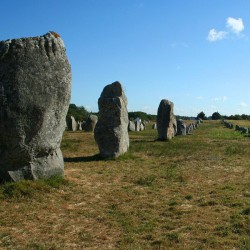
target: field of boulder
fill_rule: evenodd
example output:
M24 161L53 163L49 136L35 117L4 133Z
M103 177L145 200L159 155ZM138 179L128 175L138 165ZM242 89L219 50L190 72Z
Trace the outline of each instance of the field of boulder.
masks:
M114 160L104 160L98 155L99 151L92 132L77 131L73 132L65 131L61 146L65 163L65 179L55 178L46 181L40 180L36 182L28 181L23 181L16 183L7 183L0 186L0 249L137 249L230 249L245 250L250 248L250 170L250 137L237 131L228 128L219 121L204 121L191 135L177 136L170 141L157 141L157 131L151 128L152 124L147 124L146 130L138 132L129 132L130 142L130 147L128 152ZM242 126L250 127L250 121L236 121Z

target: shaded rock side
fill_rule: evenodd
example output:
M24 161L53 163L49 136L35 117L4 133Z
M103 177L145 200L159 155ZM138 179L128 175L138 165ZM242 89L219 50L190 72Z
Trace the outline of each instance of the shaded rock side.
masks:
M98 119L99 118L95 115L89 115L89 117L87 119L84 127L85 131L92 132L93 132L97 123Z
M95 128L94 133L95 139L98 145L101 156L105 158L111 158L116 157L128 151L129 145L128 126L129 122L127 108L127 99L123 90L122 86L120 82L115 82L104 87L104 88L99 99L98 98L99 114L98 121Z
M158 108L157 117L157 126L158 136L158 140L169 140L173 138L177 132L177 126L176 121L173 110L174 109L174 105L172 102L165 99L162 99L160 103Z
M54 32L49 32L43 36L9 40L0 42L0 133L0 180L7 180L18 181L22 179L31 179L48 178L55 175L63 175L64 171L64 164L62 154L60 148L60 144L66 124L65 120L70 100L71 84L71 69L67 58L64 44L59 35Z

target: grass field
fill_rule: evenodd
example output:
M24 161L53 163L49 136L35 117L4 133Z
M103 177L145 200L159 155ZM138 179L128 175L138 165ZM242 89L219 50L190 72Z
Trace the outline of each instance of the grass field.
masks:
M157 131L150 128L142 132L137 132L130 133L130 148L129 152L115 160L101 160L92 133L76 132L65 132L62 143L62 149L65 159L65 180L59 178L35 182L25 181L15 184L5 184L0 187L0 249L32 249L36 250L73 249L210 249L250 250L250 138L237 132L226 128L218 121L205 121L192 135L175 137L172 141L166 142L154 141L157 137Z

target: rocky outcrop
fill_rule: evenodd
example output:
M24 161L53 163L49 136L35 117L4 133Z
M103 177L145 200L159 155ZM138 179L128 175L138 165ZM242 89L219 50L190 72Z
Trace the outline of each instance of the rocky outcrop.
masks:
M60 144L65 126L65 120L69 104L71 88L71 72L70 65L67 58L64 44L59 35L54 32L49 32L43 36L9 40L0 42L0 125L0 180L7 180L18 181L22 179L31 179L48 178L55 175L63 175L64 171L64 164L62 154L60 148Z
M158 136L158 140L168 140L172 139L175 135L177 131L177 126L176 121L173 110L174 109L174 105L172 102L165 99L162 99L160 103L158 108L157 117L157 126Z
M98 101L99 111L99 118L95 128L94 133L95 139L98 145L101 156L105 158L111 158L116 157L128 151L129 145L128 126L129 122L127 108L127 99L123 90L122 86L120 82L115 82L105 87L104 88Z

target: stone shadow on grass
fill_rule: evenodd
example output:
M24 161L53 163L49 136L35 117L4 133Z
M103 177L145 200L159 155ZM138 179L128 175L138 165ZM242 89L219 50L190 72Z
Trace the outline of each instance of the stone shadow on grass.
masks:
M72 158L66 157L64 158L64 162L86 162L99 161L103 161L104 159L100 154L96 154L91 156L73 157Z
M133 143L151 143L157 140L154 139L152 140L129 140Z

